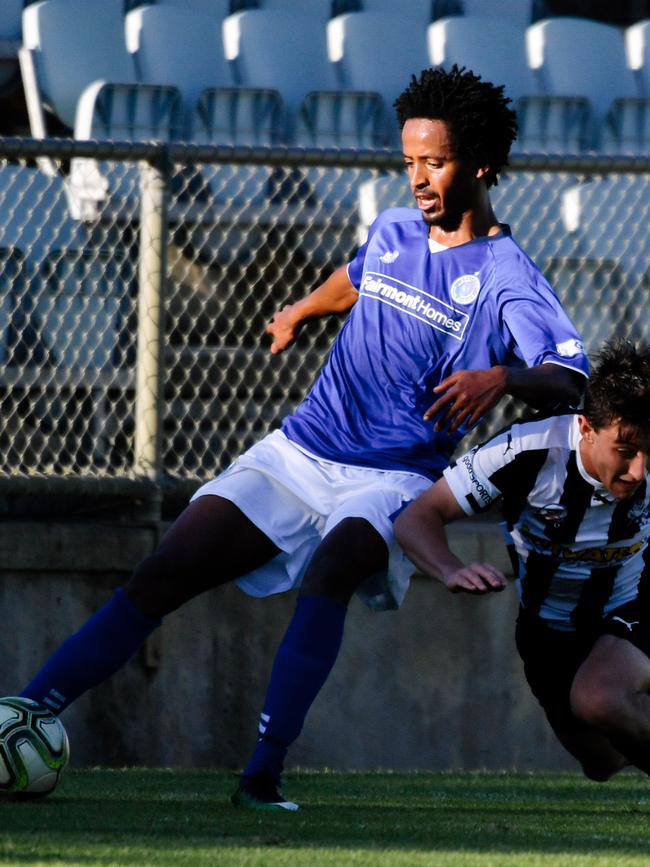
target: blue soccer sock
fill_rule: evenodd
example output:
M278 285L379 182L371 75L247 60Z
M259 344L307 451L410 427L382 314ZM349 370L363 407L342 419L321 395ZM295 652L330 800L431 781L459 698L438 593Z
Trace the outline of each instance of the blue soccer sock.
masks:
M244 778L262 774L270 777L278 784L288 748L301 732L307 712L324 684L336 660L342 640L344 623L347 610L344 604L325 597L299 597L292 620L277 652L260 722L260 738L253 754L243 773Z
M127 597L123 588L119 588L109 602L93 615L80 630L72 635L57 649L30 683L22 691L21 696L40 702L58 714L83 693L106 679L124 665L137 650L148 636L161 622L142 614Z

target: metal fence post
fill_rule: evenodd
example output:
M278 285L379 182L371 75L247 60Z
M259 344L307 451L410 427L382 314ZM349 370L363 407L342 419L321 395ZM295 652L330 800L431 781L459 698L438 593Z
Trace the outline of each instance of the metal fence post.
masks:
M167 242L167 204L169 171L169 161L166 149L162 146L160 160L140 163L141 201L139 268L137 352L136 373L134 466L135 472L156 482L162 478L162 437L165 328L165 297Z

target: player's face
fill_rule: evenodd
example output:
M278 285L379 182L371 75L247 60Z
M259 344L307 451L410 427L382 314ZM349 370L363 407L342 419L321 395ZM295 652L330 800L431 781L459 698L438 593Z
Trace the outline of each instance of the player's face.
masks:
M625 499L633 495L650 471L650 438L639 433L622 427L617 423L595 430L585 417L580 416L580 429L582 436L580 451L585 469L594 478L598 480L615 496L620 499Z
M464 215L474 208L477 198L480 178L485 174L485 170L458 158L455 152L448 124L441 120L414 118L406 121L402 130L402 141L404 158L410 185L425 222L431 226L438 226L450 232L458 228Z

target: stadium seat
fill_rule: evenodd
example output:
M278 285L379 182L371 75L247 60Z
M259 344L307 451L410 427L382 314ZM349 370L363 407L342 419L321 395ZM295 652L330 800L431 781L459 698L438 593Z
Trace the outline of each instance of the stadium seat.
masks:
M582 111L589 116L586 149L597 149L599 130L614 99L637 97L637 92L633 75L626 62L624 41L621 31L616 27L593 21L568 17L564 18L547 18L528 27L526 33L529 62L539 79L541 91L547 100L538 100L531 106L532 110L553 115L558 104L577 99L585 101ZM575 113L570 110L567 120L575 120Z
M282 101L277 91L215 88L203 90L191 119L191 138L194 143L228 146L268 147L278 143L281 131ZM270 170L267 166L216 163L202 166L202 174L209 183L215 203L248 204L263 201L267 194Z
M454 63L466 67L491 82L505 85L505 93L514 102L525 96L537 94L537 84L528 63L525 46L525 29L510 22L509 18L505 21L495 17L465 17L459 16L440 19L429 26L427 34L429 57L431 64L449 69ZM508 51L503 50L504 45L508 45Z
M431 0L402 0L397 10L395 0L362 0L360 6L364 12L380 13L385 14L396 14L397 12L406 19L416 22L422 27L426 27L432 20L432 4Z
M8 91L17 84L19 77L18 54L22 35L21 20L23 5L23 0L4 0L0 5L0 93Z
M171 5L149 5L132 10L125 18L126 44L135 59L140 81L152 85L170 85L178 88L183 98L187 120L193 112L203 89L220 87L231 88L235 85L231 68L224 55L221 25L216 19L204 13Z
M157 5L166 6L174 6L190 12L198 12L212 17L220 21L232 12L232 0L157 0Z
M627 28L624 33L627 62L636 78L639 89L639 96L650 99L650 19L645 19Z
M531 24L533 20L533 0L462 0L462 12L467 16L491 17L496 21L523 28ZM500 41L500 45L510 45L505 38Z
M121 0L46 0L26 8L23 14L24 46L21 50L21 64L32 133L36 138L47 135L44 106L50 108L63 124L71 129L76 139L152 140L177 138L180 134L180 94L170 87L139 84L134 59L126 47ZM70 175L71 208L76 218L92 220L106 203L117 204L125 192L132 192L137 183L137 168L134 164L111 170L90 159L72 160Z
M641 157L650 156L650 98L629 98L614 101L604 120L601 132L599 151L604 155L615 155Z
M137 77L134 62L126 47L124 35L124 18L122 12L122 0L45 0L25 8L23 15L23 53L29 52L33 60L42 103L48 106L69 129L73 130L79 97L86 87L97 81L137 84ZM33 96L25 82L28 105Z
M300 0L298 11L302 14L307 14L322 21L323 26L332 15L333 7L332 0ZM267 10L275 10L293 13L296 9L297 5L295 0L259 0L258 7ZM257 4L250 4L251 7Z
M225 19L223 26L226 57L234 62L237 80L240 85L249 88L274 89L280 93L286 110L285 127L288 139L294 135L300 106L308 93L320 91L332 92L338 90L335 70L328 57L325 27L319 17L280 10L268 10L259 8L237 13Z
M328 23L328 41L331 60L339 65L342 87L350 90L379 92L383 100L388 122L388 139L391 145L398 146L399 134L394 117L393 102L409 83L411 74L417 74L430 65L427 51L426 30L416 22L402 16L370 12L359 12L337 16Z
M86 88L79 99L73 136L79 140L152 141L169 141L182 138L182 102L180 92L172 86L133 84L112 84L99 81ZM139 200L140 174L138 166L135 162L108 163L86 158L76 158L71 161L69 181L74 215L83 220L93 220L100 216L103 207L108 206L113 217L120 213L127 218L133 217Z
M650 46L648 42L650 34L650 20L644 20L626 29L625 34L625 42L627 62L635 78L638 90L638 98L631 97L614 100L603 122L599 149L601 153L609 155L644 156L650 155Z

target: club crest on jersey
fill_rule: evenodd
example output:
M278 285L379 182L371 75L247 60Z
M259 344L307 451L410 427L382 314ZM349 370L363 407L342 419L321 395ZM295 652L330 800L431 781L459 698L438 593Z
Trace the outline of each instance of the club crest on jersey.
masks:
M567 517L568 511L567 507L559 503L550 503L533 511L540 518L545 525L546 530L555 530L559 529L564 519Z
M474 301L478 295L481 287L480 280L476 274L469 274L456 278L452 283L450 289L451 298L457 303L466 305Z
M386 264L391 264L395 262L399 256L399 250L393 250L391 251L387 251L380 256L379 259L382 262Z

